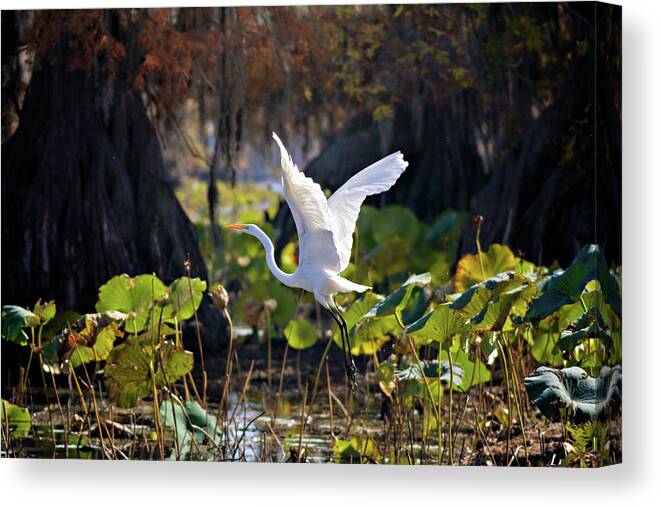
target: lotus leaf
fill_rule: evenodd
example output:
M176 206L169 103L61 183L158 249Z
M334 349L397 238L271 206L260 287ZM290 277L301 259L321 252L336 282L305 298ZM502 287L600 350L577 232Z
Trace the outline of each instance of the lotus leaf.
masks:
M363 318L370 309L385 298L372 292L366 292L362 298L353 302L347 310L343 313L349 332L350 345L352 354L357 355L365 354L370 355L379 350L389 339L389 334L398 333L400 328L395 316ZM335 327L333 334L333 339L337 346L342 346L339 330Z
M199 306L207 287L207 283L199 278L191 278L183 276L177 279L167 288L168 298L168 303L163 312L163 316L169 320L176 317L179 321L191 318Z
M484 311L488 302L503 293L511 291L521 287L530 285L530 280L524 276L520 274L510 271L500 273L488 279L473 285L451 303L452 308L458 310L468 318L472 318Z
M35 327L39 325L40 321L39 317L29 310L18 306L10 305L2 306L2 338L6 339L23 346L27 345L29 340L28 336L22 329L26 327Z
M458 261L455 274L454 282L456 291L461 292L465 291L471 286L477 283L485 281L503 272L516 270L516 258L508 246L493 243L489 248L488 251L477 254L466 254Z
M125 274L116 276L111 279L99 289L99 299L96 305L97 312L112 310L130 314L125 323L125 330L130 333L138 333L145 328L151 314L151 310L155 302L163 300L167 294L167 287L156 276L149 274L139 275L133 278Z
M193 366L193 353L178 348L169 340L154 344L152 340L131 337L124 343L114 348L105 369L105 375L110 397L119 406L123 408L131 408L137 403L138 399L152 393L152 381L159 389L176 381L191 371Z
M613 309L617 315L621 316L621 299L619 293L619 285L617 280L607 267L605 259L598 245L586 245L571 264L567 270L555 272L543 286L541 295L532 301L525 318L529 321L536 323L553 313L563 306L574 303L579 299L587 283L593 280L598 280L605 300Z
M465 316L455 309L449 304L444 304L436 307L436 308L405 328L405 332L415 339L418 344L427 344L433 341L443 343L454 336L467 330Z
M244 314L247 305L250 305L250 300L261 302L263 303L270 300L275 300L277 305L271 314L271 318L274 323L280 326L284 326L295 316L297 305L296 292L278 282L270 281L251 286L242 292L238 304L238 314Z
M54 301L42 302L40 298L35 304L33 309L33 313L39 318L41 324L45 324L49 322L55 316L56 312L56 306Z
M607 366L602 367L599 377L590 377L586 371L576 366L559 370L543 366L538 368L533 376L525 378L525 386L531 401L539 408L543 415L551 419L558 419L563 408L569 409L572 418L579 422L604 416L609 409L618 410L621 402L622 368L618 365L611 368Z
M431 287L415 286L411 289L411 293L408 301L401 311L401 316L403 323L408 324L412 323L421 317L422 317L429 305L432 294Z
M436 242L449 236L459 236L465 217L465 213L457 212L458 211L449 210L442 213L436 221L431 226L427 231L423 239L428 242Z
M164 425L172 431L177 443L179 451L178 459L189 459L193 441L199 444L203 443L205 439L212 438L216 444L220 438L217 418L206 411L197 401L191 400L181 403L177 398L171 398L162 402L159 409ZM177 459L177 450L174 449L169 459Z
M389 238L397 236L411 245L417 240L419 223L414 213L408 208L398 205L391 205L382 209L373 219L372 227L373 227L372 233L374 240L378 243L386 242Z
M26 409L2 399L0 407L0 423L8 429L12 436L17 437L24 437L28 436L31 426L31 417L29 411Z
M403 370L395 370L395 375L400 381L407 380L438 379L449 382L451 377L454 384L460 387L464 373L460 366L453 364L452 371L452 375L450 375L450 365L448 361L442 361L439 369L439 364L437 360L423 361L415 363Z
M442 351L441 356L442 360L449 362L449 355L451 352L453 366L459 367L463 372L462 382L460 386L453 386L453 390L458 390L467 391L470 387L487 382L491 379L491 374L486 365L477 358L473 361L469 354L460 347L453 345L452 349Z
M601 327L602 326L595 322L581 329L570 330L566 330L561 333L556 345L561 351L572 351L577 345L585 340L593 338L601 340L604 345L608 350L612 350L613 346L613 340L610 332Z
M337 440L333 446L336 461L344 463L354 462L365 463L379 463L381 460L381 454L377 445L372 438L366 435L354 436L349 440Z
M537 291L537 287L533 284L525 284L503 293L502 293L487 303L480 312L471 319L470 323L475 330L489 330L493 331L502 330L515 305L522 303L526 304L534 297Z
M122 336L118 328L118 323L123 321L127 318L126 314L115 311L107 311L100 313L88 314L84 315L71 325L63 328L60 334L56 336L48 343L44 349L46 360L52 364L64 364L68 362L74 368L88 362L105 360L109 355L117 336Z
M299 319L290 321L284 329L284 334L290 347L297 350L306 349L313 346L317 342L318 334L315 325L306 320Z
M364 318L389 316L401 311L406 305L410 297L412 289L417 286L431 283L431 275L427 273L417 275L412 275L396 290L382 300L377 303L365 314Z

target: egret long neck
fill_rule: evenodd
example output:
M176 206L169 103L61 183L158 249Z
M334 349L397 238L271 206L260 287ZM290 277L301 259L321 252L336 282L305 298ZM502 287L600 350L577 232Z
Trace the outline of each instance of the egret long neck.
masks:
M275 260L274 247L270 239L261 229L257 228L258 229L254 236L264 245L266 261L268 266L275 278L285 285L292 287L294 286L294 274L290 274L286 273L279 268Z

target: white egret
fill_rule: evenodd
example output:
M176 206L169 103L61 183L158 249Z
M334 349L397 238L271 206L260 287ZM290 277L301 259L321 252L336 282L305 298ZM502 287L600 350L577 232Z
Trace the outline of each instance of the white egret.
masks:
M290 274L283 271L276 264L273 245L270 239L256 224L230 224L226 227L256 237L265 247L267 264L274 277L286 286L302 289L312 293L317 301L330 312L340 329L346 371L352 386L356 383L356 369L352 358L346 322L333 298L338 293L363 292L371 287L355 283L339 275L349 264L353 240L352 236L362 203L367 196L384 192L393 185L408 165L400 151L392 153L354 175L328 199L318 184L300 172L278 136L273 132L273 137L279 146L281 157L282 181L285 197L295 221L299 242L299 262L296 271Z

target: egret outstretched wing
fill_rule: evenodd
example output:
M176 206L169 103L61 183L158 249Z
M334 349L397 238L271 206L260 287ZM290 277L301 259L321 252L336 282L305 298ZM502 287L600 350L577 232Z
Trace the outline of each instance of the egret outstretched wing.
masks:
M280 148L282 172L282 180L285 197L295 221L299 240L299 265L313 265L320 269L330 270L337 273L341 272L340 263L340 257L335 238L335 222L329 208L327 200L320 186L311 179L298 170L280 139L274 132L273 137Z
M404 160L403 154L399 151L385 157L364 169L351 178L328 199L328 206L335 223L335 241L337 242L340 260L340 271L345 270L349 263L353 239L353 234L361 205L367 196L380 193L389 189L408 166L408 162Z

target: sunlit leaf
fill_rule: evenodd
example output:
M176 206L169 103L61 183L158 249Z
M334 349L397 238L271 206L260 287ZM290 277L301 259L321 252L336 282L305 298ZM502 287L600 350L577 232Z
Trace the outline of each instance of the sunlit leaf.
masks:
M365 314L364 318L377 317L382 317L395 314L396 312L401 311L408 301L412 290L415 286L428 284L432 281L429 272L417 275L412 275L397 289L382 300L377 303Z
M280 256L281 260L281 266L284 271L288 273L294 273L298 266L298 245L293 242L288 242L283 249Z
M394 315L383 317L363 318L366 313L377 303L383 300L383 297L372 292L366 292L362 298L353 302L343 314L349 331L350 344L352 354L357 355L365 354L370 355L380 349L389 339L389 334L399 332L400 328ZM339 329L336 326L333 332L333 339L338 347L342 347Z
M130 333L136 333L142 331L145 327L151 314L151 310L155 302L163 300L167 294L167 287L156 276L149 274L139 275L133 278L125 274L116 276L100 287L99 292L99 299L96 305L97 312L112 310L130 314L125 323L125 330Z
M359 436L353 436L348 440L337 440L333 446L333 451L335 455L335 461L343 463L381 463L381 455L377 445L372 438L366 435Z
M79 345L75 345L70 355L70 365L75 368L85 363L105 360L108 356L113 347L114 342L118 332L116 328L111 325L108 325L97 333L93 340L93 346Z
M315 325L304 319L291 320L284 329L284 334L290 347L294 349L300 350L312 347L317 341L318 337L318 333Z
M442 360L449 362L450 352L452 356L452 364L463 370L463 376L459 390L467 391L470 387L488 382L491 378L491 374L487 366L478 359L471 360L469 354L460 347L454 346L449 350L442 350Z
M379 386L381 390L388 398L392 398L392 394L396 387L395 366L396 356L392 356L385 361L382 361L379 365L378 372Z
M191 278L183 276L177 279L167 288L168 302L164 310L164 314L169 318L176 317L179 321L191 318L199 306L207 287L206 282L198 278Z
M537 292L537 287L533 284L525 284L500 294L486 304L480 313L471 318L470 323L473 329L482 331L487 330L494 331L498 331L502 330L514 306L520 302L528 303L534 297Z
M454 309L448 304L444 304L438 306L432 311L405 328L405 332L416 340L419 345L429 343L432 341L443 343L454 335L462 333L466 328L466 317L458 311Z
M106 360L112 348L116 337L122 335L117 325L127 319L127 314L115 311L104 312L84 315L73 323L64 327L59 335L55 336L45 347L44 354L47 361L52 364L62 364L66 363L75 368L85 363Z
M56 305L54 301L42 302L40 298L34 306L33 312L39 319L41 324L45 324L49 322L56 314Z
M477 254L467 254L462 257L457 264L454 281L456 291L461 292L465 291L471 286L475 284L489 279L500 273L508 271L514 271L516 268L516 258L508 246L493 243L489 248L488 251Z
M498 274L486 280L473 285L450 304L452 308L459 311L468 318L473 318L485 311L485 309L489 301L506 292L514 290L521 287L530 285L530 281L523 275L509 271Z
M15 437L27 437L31 427L31 417L29 411L26 409L2 399L0 407L0 424L3 428L3 432L8 430L11 435Z
M556 346L559 335L559 331L553 326L545 325L542 322L538 327L531 330L529 340L531 347L531 354L537 363L555 366L560 366L564 364L564 359Z

